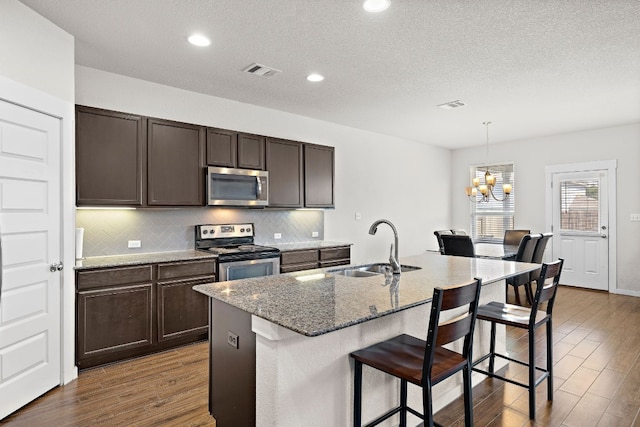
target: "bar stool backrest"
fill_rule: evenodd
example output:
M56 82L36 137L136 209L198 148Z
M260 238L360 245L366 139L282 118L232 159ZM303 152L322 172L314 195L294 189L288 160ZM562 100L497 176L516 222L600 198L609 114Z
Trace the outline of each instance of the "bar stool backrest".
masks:
M530 325L535 322L540 305L546 302L546 310L547 316L551 316L561 273L564 260L561 257L559 260L549 263L543 263L541 269L540 276L537 280L537 287L531 309Z
M463 348L460 354L471 362L470 358L473 336L477 313L481 284L481 279L476 278L473 282L449 288L436 288L434 291L431 309L422 375L422 384L426 385L431 377L431 369L437 349L464 337ZM468 305L468 311L452 319L440 322L440 316L443 311L454 310Z

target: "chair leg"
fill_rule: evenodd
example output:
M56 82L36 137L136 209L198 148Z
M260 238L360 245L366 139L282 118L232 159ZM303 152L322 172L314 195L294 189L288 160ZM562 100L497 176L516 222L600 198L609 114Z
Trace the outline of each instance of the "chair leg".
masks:
M465 424L465 427L473 427L473 402L472 395L471 366L470 361L467 366L463 371L464 393Z
M535 420L535 412L536 408L535 401L535 393L536 395L535 384L536 371L535 364L535 328L530 327L528 332L529 348L529 391L529 405L530 419Z
M551 401L553 400L553 355L552 350L553 346L552 341L552 323L551 319L549 319L546 326L547 344L547 370L548 374L547 381L548 400Z
M407 427L407 381L401 379L400 398L400 404L401 408L400 413L400 427Z
M353 423L354 427L361 427L362 390L362 363L355 359L354 374L354 404Z
M517 306L518 305L522 305L520 298L519 288L518 285L514 285L515 298Z
M495 359L495 355L496 351L495 350L496 328L496 324L495 322L491 322L490 341L490 350L489 367L489 371L492 375L494 373Z
M434 427L433 413L432 400L432 387L431 382L429 379L426 384L422 387L423 399L423 407L424 427Z

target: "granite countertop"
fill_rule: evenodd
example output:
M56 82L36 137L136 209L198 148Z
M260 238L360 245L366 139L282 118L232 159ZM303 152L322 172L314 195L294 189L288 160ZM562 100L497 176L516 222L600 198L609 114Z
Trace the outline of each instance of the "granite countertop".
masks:
M97 268L103 268L124 266L168 262L196 260L210 258L214 259L218 256L206 252L193 250L185 251L147 253L133 254L106 256L87 257L80 260L76 260L75 269L79 270Z
M306 242L298 242L288 243L272 244L268 244L268 246L274 247L282 251L306 250L309 249L319 249L337 247L351 246L352 243L337 242L325 241L310 241Z
M331 273L337 267L304 271L279 275L197 285L193 288L206 295L276 324L306 336L316 336L387 315L405 309L430 302L435 287L444 287L467 283L475 277L482 277L484 284L497 281L509 276L539 268L537 264L519 263L487 259L445 256L434 252L400 259L403 265L418 266L422 269L402 273L398 280L391 275L379 275L355 278ZM302 276L313 280L300 281Z

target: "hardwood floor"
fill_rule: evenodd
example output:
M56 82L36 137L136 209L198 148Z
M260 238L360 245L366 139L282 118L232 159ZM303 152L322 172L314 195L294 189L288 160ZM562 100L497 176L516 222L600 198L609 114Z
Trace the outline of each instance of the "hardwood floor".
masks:
M525 389L496 380L487 379L474 388L474 414L476 426L560 426L567 427L602 426L640 426L640 298L628 297L561 286L554 311L554 402L546 401L546 384L540 384L537 393L537 422L530 422L528 418L528 399ZM10 426L168 426L215 426L215 422L208 413L208 397L207 344L201 343L127 362L82 372L77 380L53 390L0 422ZM464 426L461 398L436 414L436 420L445 426ZM508 328L507 344L509 352L525 360L527 356L527 339L525 331ZM509 366L506 373L526 381L526 367ZM538 344L538 358L544 361L544 347ZM542 334L536 338L542 344L544 338Z

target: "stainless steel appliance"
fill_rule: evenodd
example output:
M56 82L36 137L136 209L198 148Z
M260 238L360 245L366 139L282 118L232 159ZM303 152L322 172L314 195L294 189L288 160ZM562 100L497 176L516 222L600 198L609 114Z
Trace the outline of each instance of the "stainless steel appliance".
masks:
M195 249L205 251L218 255L218 281L222 281L279 274L280 264L280 251L276 248L254 245L254 226L250 223L244 224L208 225L195 225Z
M268 171L241 169L218 167L208 167L207 180L206 182L208 205L223 206L236 206L263 207L268 205L269 195Z

